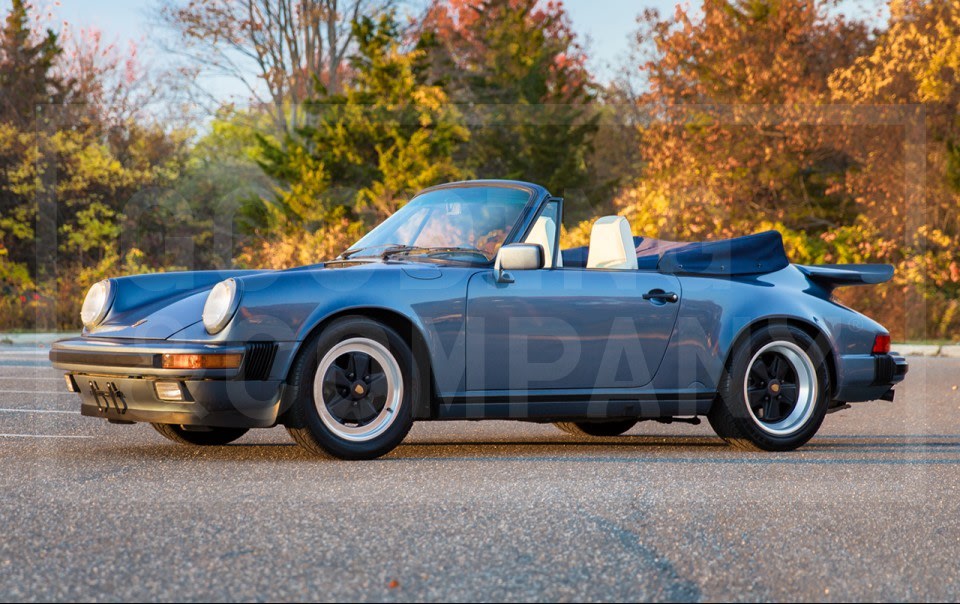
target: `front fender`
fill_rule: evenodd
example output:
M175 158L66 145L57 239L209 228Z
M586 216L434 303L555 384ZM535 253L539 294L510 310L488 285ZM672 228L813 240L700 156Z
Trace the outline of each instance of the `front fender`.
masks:
M333 316L354 312L387 311L405 318L418 330L428 346L431 364L441 392L461 390L465 369L465 318L467 281L478 268L418 266L376 263L368 266L288 271L243 277L243 297L235 317L223 331L213 336L208 335L201 324L193 324L172 336L174 340L231 342L272 341L292 343L290 356L277 355L277 368L289 369L298 348L318 327Z

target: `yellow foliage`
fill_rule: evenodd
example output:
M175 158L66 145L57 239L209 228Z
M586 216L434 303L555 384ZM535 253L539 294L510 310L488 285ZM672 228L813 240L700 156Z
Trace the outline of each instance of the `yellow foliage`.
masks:
M292 228L272 238L260 240L258 244L247 247L236 260L239 266L274 269L283 269L313 264L336 257L364 234L366 227L361 221L351 221L344 218L337 222L326 224L322 227L313 231L299 231Z

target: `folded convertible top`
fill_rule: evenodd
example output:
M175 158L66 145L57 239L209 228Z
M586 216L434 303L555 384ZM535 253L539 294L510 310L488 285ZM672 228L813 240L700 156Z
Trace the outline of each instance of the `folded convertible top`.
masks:
M789 265L781 234L773 230L736 238L710 242L685 243L663 242L673 244L657 253L658 260L657 268L660 272L674 274L731 275L762 274L781 270ZM650 240L645 240L640 247L644 247ZM638 259L642 252L638 247Z
M780 232L767 231L742 237L708 242L677 242L638 237L634 238L639 268L643 270L656 270L670 274L693 274L717 276L727 276L769 273L786 268L789 264ZM562 251L563 265L573 267L586 267L588 248L582 247Z

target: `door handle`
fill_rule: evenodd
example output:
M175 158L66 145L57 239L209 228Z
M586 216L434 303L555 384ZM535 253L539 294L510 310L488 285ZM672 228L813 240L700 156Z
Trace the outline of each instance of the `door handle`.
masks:
M666 302L675 303L679 301L679 296L673 292L665 292L662 290L656 289L642 295L643 300L656 300Z

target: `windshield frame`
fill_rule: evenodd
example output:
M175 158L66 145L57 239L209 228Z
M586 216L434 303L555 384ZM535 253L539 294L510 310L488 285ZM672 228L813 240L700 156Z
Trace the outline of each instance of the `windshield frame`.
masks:
M549 193L540 186L516 181L476 180L442 184L427 188L417 193L407 204L411 203L425 194L440 190L467 188L499 188L519 190L527 193L528 197L510 230L498 249L498 253L503 246L523 240L529 230L532 216L536 215L543 200L550 197ZM497 257L484 261L477 260L473 261L458 258L446 258L422 254L402 254L403 261L422 261L448 263L471 266L493 266ZM363 248L355 247L362 237L334 260L340 262L371 261L387 261L392 257L384 258L380 255L360 256L354 254ZM349 254L348 258L343 257Z

